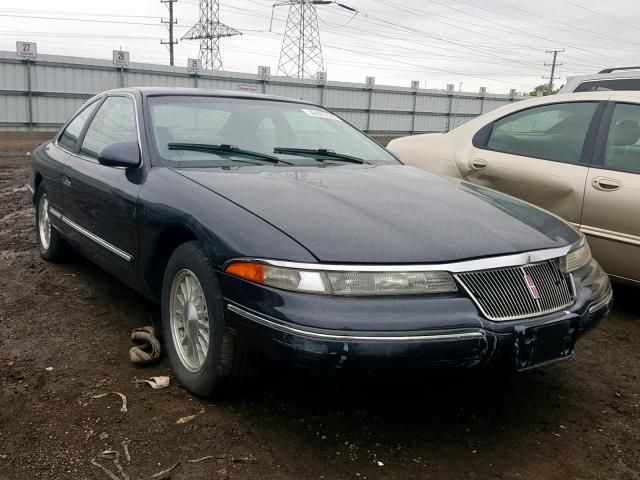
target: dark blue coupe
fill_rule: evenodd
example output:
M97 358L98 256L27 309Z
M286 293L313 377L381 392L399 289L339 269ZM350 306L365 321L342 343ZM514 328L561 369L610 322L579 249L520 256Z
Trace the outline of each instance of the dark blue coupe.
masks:
M133 288L161 303L166 349L178 381L195 394L209 395L245 374L250 361L266 357L313 370L371 368L415 369L426 366L481 367L501 364L520 371L571 356L578 337L594 325L611 309L612 293L608 277L593 258L583 236L559 218L506 195L474 185L443 179L405 165L368 137L322 107L297 100L247 94L186 89L131 88L105 92L89 100L51 142L43 144L33 153L33 186L39 250L45 260L59 260L70 245Z

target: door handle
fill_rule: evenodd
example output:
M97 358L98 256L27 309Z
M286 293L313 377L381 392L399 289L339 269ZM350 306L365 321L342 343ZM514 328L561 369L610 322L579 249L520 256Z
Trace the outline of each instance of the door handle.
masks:
M603 177L596 177L592 179L591 184L593 188L600 191L609 192L618 190L624 185L621 181L614 179Z
M61 179L63 186L70 187L72 183L70 179L65 175L63 175Z
M469 164L470 168L476 170L480 170L486 168L488 165L488 161L484 159L480 158L475 158L471 160Z

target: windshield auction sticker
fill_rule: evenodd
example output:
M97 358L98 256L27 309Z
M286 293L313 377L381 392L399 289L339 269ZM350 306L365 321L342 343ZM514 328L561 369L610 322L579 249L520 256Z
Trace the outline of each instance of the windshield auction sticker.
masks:
M328 112L319 110L303 109L302 109L307 116L312 117L324 118L328 119L337 120L339 119L334 115Z

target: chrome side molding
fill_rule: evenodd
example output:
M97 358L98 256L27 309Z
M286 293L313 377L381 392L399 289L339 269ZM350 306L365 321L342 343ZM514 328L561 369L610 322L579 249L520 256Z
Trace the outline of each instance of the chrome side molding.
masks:
M484 334L479 331L475 331L447 334L419 335L389 336L375 336L328 334L316 332L288 326L268 319L261 315L257 315L249 311L232 304L227 304L228 310L256 323L289 334L318 340L337 341L378 342L418 342L460 340L478 338L483 338Z
M104 248L114 254L129 262L133 260L133 256L111 244L100 237L94 234L76 223L52 207L49 207L49 213L56 218L60 220L67 225Z

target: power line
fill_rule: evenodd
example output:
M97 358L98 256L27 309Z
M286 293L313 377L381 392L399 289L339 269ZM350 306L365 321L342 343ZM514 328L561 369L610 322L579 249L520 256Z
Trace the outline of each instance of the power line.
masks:
M571 0L562 0L569 4L602 17L606 18L618 24L622 24L630 27L637 30L640 30L640 27L615 18L589 8L575 2Z
M163 26L156 23L131 22L110 20L90 19L68 18L45 16L37 15L20 15L0 13L0 17L22 18L31 19L44 19L49 20L68 21L85 22L96 23L119 24L131 25L148 26L152 26L156 27Z
M459 3L478 9L520 21L525 21L529 24L539 25L549 29L553 29L569 33L573 35L578 35L589 36L600 39L604 39L616 42L629 42L629 40L610 36L606 34L585 28L581 26L571 24L558 19L540 14L534 11L529 10L516 6L507 3L499 0L494 1L514 10L519 11L529 16L533 16L554 22L564 26L580 30L588 33L582 33L539 22L535 22L529 18L524 19L502 12L463 2ZM606 49L614 49L621 52L620 47L610 47L587 45L582 45L589 48ZM636 52L636 50L626 50L624 51Z
M441 2L436 0L427 0L435 4L452 10L463 15L467 15L485 22L502 27L502 32L506 29L514 32L518 35L559 43L560 41L556 39L549 38L535 34L513 27L509 26L497 21L476 15L471 14L463 10ZM492 35L463 27L458 26L450 23L431 18L434 21L468 31L491 38L497 39L507 43L523 47L527 47L527 45L506 40L504 38L496 37ZM373 0L384 5L415 13L429 19L418 12L426 12L415 8L409 8L392 4L384 0ZM574 48L595 56L600 57L600 53L592 51L568 42L561 42L566 45L570 45ZM476 24L471 23L482 28L486 28Z

